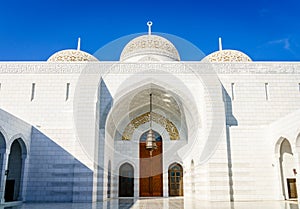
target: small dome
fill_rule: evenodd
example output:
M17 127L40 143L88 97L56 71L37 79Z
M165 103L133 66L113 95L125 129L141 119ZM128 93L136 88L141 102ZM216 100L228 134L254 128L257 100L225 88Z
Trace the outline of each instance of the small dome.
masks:
M205 57L204 60L208 60L210 62L250 62L252 61L250 57L244 53L236 50L221 50L212 53Z
M180 59L179 53L175 47L171 42L164 38L160 36L154 35L150 34L152 35L143 35L136 38L130 41L124 48L122 52L120 57L120 61L179 61Z
M67 49L69 50L65 50L59 51L54 54L50 57L48 58L47 62L78 62L93 61L91 62L99 61L98 59L86 52L79 50Z

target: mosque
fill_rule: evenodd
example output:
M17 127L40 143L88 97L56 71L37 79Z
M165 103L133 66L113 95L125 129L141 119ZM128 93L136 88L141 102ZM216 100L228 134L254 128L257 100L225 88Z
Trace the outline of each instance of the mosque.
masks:
M102 60L79 49L62 50L50 56L48 60L43 62L0 62L0 194L1 202L19 201L30 202L93 202L122 197L166 197L175 196L194 197L200 200L216 201L279 200L296 199L300 186L300 62L256 62L243 52L236 50L221 49L206 56L202 60L182 61L180 52L171 41L164 37L152 33L151 28L152 23L148 21L149 33L134 38L127 43L120 54L118 61Z

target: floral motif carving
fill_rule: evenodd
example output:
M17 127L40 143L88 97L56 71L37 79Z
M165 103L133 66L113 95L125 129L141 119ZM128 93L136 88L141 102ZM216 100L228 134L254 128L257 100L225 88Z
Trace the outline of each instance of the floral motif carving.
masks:
M135 129L136 129L141 125L146 123L150 121L150 112L147 112L132 120L126 127L124 131L122 136L122 140L129 140L131 139ZM152 112L152 120L157 123L164 127L169 134L171 140L178 140L179 138L179 134L178 130L174 124L166 118L163 116L154 112Z
M78 50L62 50L64 51L60 51L52 55L47 61L50 62L76 62L93 61L98 61L96 58L89 54L85 52Z
M207 56L207 59L211 62L251 62L252 60L245 54L239 51L235 50L222 50L215 52Z
M171 42L164 38L156 35L144 35L139 37L138 37L129 42L124 48L122 52L120 60L122 60L121 61L133 56L142 55L152 54L165 56L169 57L174 60L179 61L180 59L178 52L174 45Z

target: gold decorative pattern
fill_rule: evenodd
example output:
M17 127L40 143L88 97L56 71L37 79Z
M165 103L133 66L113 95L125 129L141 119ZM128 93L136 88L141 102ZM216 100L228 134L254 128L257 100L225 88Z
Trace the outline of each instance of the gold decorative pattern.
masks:
M122 136L122 140L129 140L131 139L135 129L136 129L141 125L146 123L150 121L150 112L147 112L132 120L126 127L124 131ZM163 116L154 112L152 112L152 121L153 121L163 126L169 134L171 140L178 140L179 138L179 134L178 130L174 124L166 118Z
M96 58L89 54L85 52L78 50L62 50L52 55L47 61L50 62L79 62L94 61L98 61Z
M207 59L211 62L250 62L252 61L249 56L239 51L235 50L222 50L215 52L209 55L208 55L206 59Z
M180 57L177 50L173 44L171 42L164 38L160 36L154 35L144 35L136 38L129 42L124 48L121 54L120 60L122 61L126 59L134 56L143 55L150 55L148 54L166 56L174 60L179 61Z

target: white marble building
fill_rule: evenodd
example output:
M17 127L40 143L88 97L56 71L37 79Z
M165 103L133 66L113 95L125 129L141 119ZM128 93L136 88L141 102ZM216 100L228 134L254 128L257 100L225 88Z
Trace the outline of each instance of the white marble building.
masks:
M1 201L54 202L91 202L126 196L192 196L202 200L214 201L279 200L296 198L299 193L300 154L300 62L255 62L242 52L234 50L219 50L198 61L181 61L180 55L173 43L162 36L153 35L150 30L148 35L139 36L130 41L124 48L118 61L99 60L95 57L80 50L65 50L57 52L44 62L0 62L0 189ZM150 94L152 94L152 104L151 121L158 147L153 153L153 157L148 159L150 152L145 149L145 138L150 128Z

